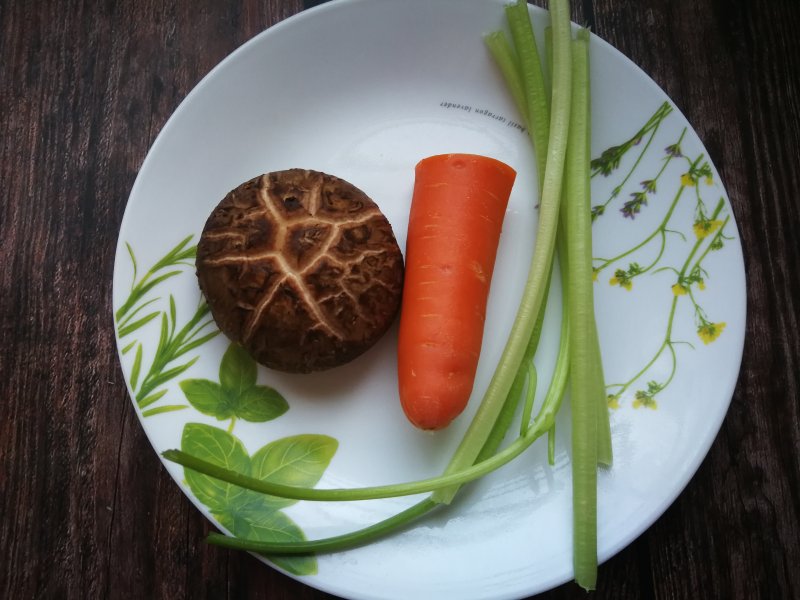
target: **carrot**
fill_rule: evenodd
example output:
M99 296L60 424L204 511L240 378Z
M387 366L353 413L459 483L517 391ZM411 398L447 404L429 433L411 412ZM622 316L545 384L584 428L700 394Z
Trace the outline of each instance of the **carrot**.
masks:
M424 430L441 430L465 409L472 391L482 342L487 301L503 219L516 173L510 166L491 158L469 154L446 154L425 158L417 164L407 238L405 276L398 345L398 379L400 399L404 412L413 425Z

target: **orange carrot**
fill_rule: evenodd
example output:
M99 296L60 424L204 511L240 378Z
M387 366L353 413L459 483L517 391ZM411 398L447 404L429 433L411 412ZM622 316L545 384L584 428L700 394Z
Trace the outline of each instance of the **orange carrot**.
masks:
M418 162L407 235L405 275L398 345L398 376L400 400L406 415L414 426L427 430L443 429L465 409L472 391L482 342L488 294L503 220L516 172L509 166L492 158L469 154L447 154L430 157Z

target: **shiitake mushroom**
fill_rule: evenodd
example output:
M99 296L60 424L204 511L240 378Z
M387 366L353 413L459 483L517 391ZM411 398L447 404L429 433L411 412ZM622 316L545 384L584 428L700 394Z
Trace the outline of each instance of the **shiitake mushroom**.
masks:
M261 364L280 371L304 373L328 369L351 361L372 346L387 331L399 311L403 278L403 258L388 220L364 192L338 177L311 170L291 169L268 173L245 182L227 194L208 217L197 248L196 267L200 288L221 331L248 351Z

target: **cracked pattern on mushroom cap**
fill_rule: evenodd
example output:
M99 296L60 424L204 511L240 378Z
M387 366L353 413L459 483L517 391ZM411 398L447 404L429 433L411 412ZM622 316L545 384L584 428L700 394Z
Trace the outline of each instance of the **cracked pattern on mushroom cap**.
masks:
M389 223L372 199L346 181L317 171L293 169L259 176L235 188L219 204L208 219L198 245L196 266L199 283L216 323L225 334L248 350L258 362L272 368L290 372L313 372L347 363L373 345L388 328L399 310L402 289L403 259Z

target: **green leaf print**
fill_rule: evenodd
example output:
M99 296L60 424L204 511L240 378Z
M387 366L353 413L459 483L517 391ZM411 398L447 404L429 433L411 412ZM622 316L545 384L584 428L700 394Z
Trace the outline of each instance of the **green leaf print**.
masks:
M324 473L339 445L335 439L324 435L302 434L277 440L264 446L252 456L252 475L257 478L293 486L312 487L316 484Z
M257 369L256 362L245 350L236 344L230 344L221 361L219 375L220 383L225 390L233 393L234 396L239 397L245 391L256 385Z
M179 385L190 404L202 413L222 420L239 418L251 422L265 422L279 417L288 410L288 404L281 394L267 386L256 385L257 369L256 363L245 351L235 344L230 344L222 359L219 372L220 383L204 379L189 379L181 381Z
M204 379L187 379L178 383L180 387L190 404L200 412L206 415L213 416L220 420L230 419L234 415L234 411L223 388L218 383Z
M256 513L240 513L235 510L216 515L220 523L238 537L260 541L276 541L283 542L302 541L306 539L301 528L284 513L279 511ZM296 575L314 575L317 571L317 561L313 555L303 555L293 556L289 555L279 556L264 555L269 560L287 571Z
M276 418L285 413L288 409L288 404L281 394L272 388L265 386L256 386L246 390L240 398L236 411L236 416L246 421L255 422L265 422Z
M219 465L260 479L289 484L313 486L318 482L329 465L338 445L336 440L325 435L303 434L272 441L258 450L250 457L240 440L227 431L204 424L190 423L184 427L181 446L182 450ZM206 505L219 523L238 537L263 541L300 541L305 539L303 532L281 509L296 502L249 491L185 469L185 479L195 496ZM316 573L316 560L313 556L267 557L289 572L299 575Z
M250 473L250 457L239 439L221 429L198 423L187 423L184 428L180 447L185 451L220 466L243 473ZM222 511L233 504L235 500L246 491L241 488L189 470L185 470L185 480L196 497L213 512Z

